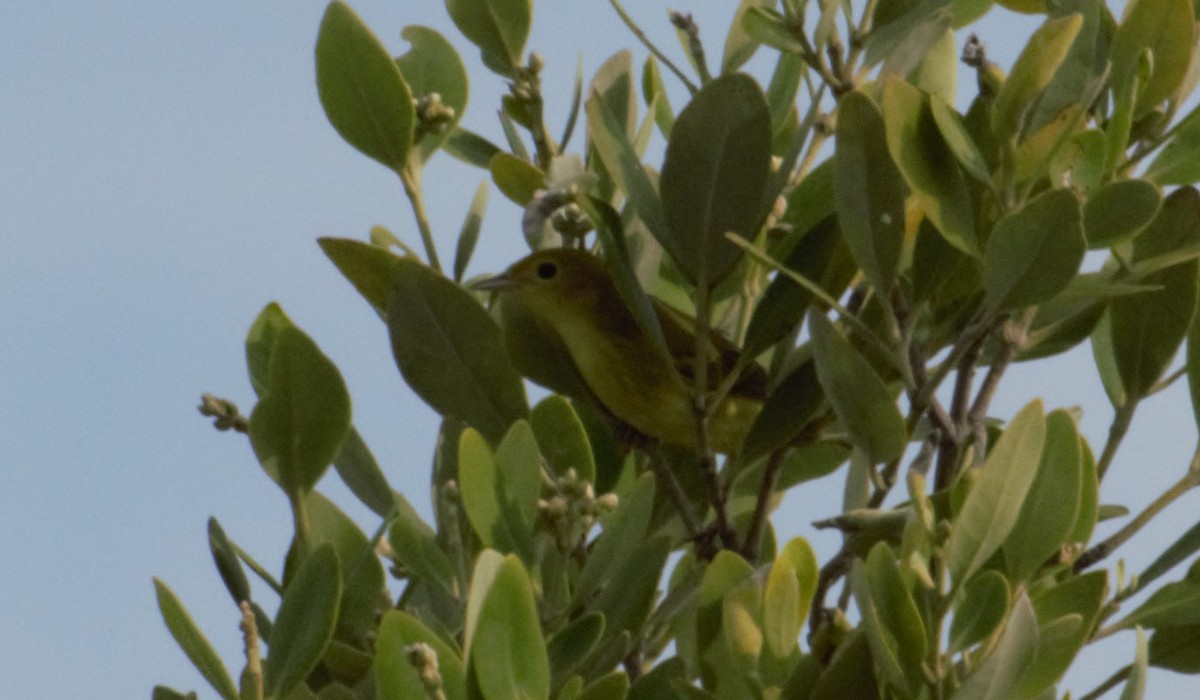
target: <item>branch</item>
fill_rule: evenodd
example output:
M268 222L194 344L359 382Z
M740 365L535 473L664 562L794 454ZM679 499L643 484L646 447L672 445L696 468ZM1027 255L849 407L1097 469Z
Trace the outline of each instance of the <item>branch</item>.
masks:
M753 562L757 558L762 530L767 517L771 495L773 494L778 474L788 447L784 447L776 450L770 454L763 473L750 526L746 536L742 551L747 560Z
M1128 398L1124 404L1117 408L1110 426L1108 437L1096 467L1099 481L1103 479L1132 421L1133 416L1138 406L1139 398Z
M1198 448L1185 476L1165 491L1132 520L1108 538L1084 552L1074 564L1074 571L1078 573L1101 561L1136 534L1163 510L1194 487L1200 485L1200 448Z
M410 201L424 247L431 267L438 272L442 271L427 214L424 206L418 169L410 167L404 167L399 173L406 195Z

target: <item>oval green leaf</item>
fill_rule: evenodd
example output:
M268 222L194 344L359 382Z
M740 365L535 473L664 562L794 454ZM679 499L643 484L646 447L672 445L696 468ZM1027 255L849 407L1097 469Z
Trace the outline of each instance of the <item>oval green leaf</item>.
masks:
M329 4L322 20L315 51L318 94L328 119L342 137L359 151L397 172L406 166L416 120L412 94L399 69L385 48L349 6L339 0Z
M999 549L1015 525L1039 465L1045 439L1046 427L1042 403L1039 398L1028 404L1016 414L989 453L953 523L951 535L947 545L949 570L955 585L960 587Z
M264 391L250 418L249 435L256 455L263 467L289 494L304 494L312 488L338 454L350 427L350 397L340 373L309 337L294 326L286 326L279 331L272 348Z
M528 410L521 380L506 356L500 330L481 306L462 288L416 261L398 260L393 265L393 282L387 309L387 319L393 354L401 373L416 393L439 413L452 415L479 430L493 445L501 439L513 421L527 416Z
M1003 620L1008 610L1010 594L1008 585L1003 575L995 571L985 571L971 580L965 585L955 606L949 634L948 651L952 653L965 650L992 634Z
M522 564L515 556L509 555L497 567L478 612L471 641L469 662L474 670L483 697L489 700L509 700L516 698L543 700L550 695L550 673L545 640L542 636L534 594L529 578Z
M512 77L520 62L531 24L532 0L445 0L447 11L458 29L474 44L480 48L482 60L488 68L505 77Z
M904 240L905 204L901 177L887 150L887 142L883 116L874 102L866 93L856 90L845 95L839 100L834 161L834 192L839 224L847 244L856 261L879 295L888 295L895 277Z
M1113 39L1111 52L1112 68L1111 79L1115 94L1119 93L1138 73L1142 53L1149 49L1152 59L1152 72L1140 89L1135 116L1139 116L1171 97L1183 82L1191 64L1196 23L1191 0L1130 0L1126 8L1124 18Z
M595 462L588 435L581 420L568 400L559 395L551 395L537 404L531 412L530 422L541 452L552 471L560 476L564 476L573 468L580 479L595 483Z
M420 643L432 649L436 656L438 673L441 679L441 690L447 700L467 700L465 669L459 652L410 614L400 610L392 610L385 614L380 624L376 647L374 672L376 689L379 700L405 700L422 697L426 692L418 671L409 660L407 649L411 646Z
M996 310L1014 309L1032 305L1050 298L1065 288L1075 276L1086 251L1079 200L1071 190L1051 190L1032 199L1019 209L1003 216L995 224L988 240L984 256L983 282L986 306Z
M468 102L468 76L460 58L451 44L440 33L428 27L411 25L402 30L401 37L411 43L411 50L394 59L414 98L426 98L436 93L442 105L453 109L453 116L438 129L423 134L417 144L422 162L428 159L446 139L461 119Z
M907 433L904 421L895 400L870 364L823 313L814 310L809 313L808 324L811 335L818 379L843 428L850 436L852 442L866 452L872 463L887 462L899 457L907 443Z
M660 180L662 204L670 239L662 243L691 281L703 286L713 286L730 272L742 251L724 236L731 231L751 240L758 231L764 212L764 195L770 171L771 147L770 112L761 89L754 80L743 74L727 74L711 81L698 92L680 114L672 129Z
M1133 179L1107 183L1089 195L1084 210L1084 229L1089 249L1109 248L1129 240L1153 220L1162 203L1162 195L1158 187L1146 180Z

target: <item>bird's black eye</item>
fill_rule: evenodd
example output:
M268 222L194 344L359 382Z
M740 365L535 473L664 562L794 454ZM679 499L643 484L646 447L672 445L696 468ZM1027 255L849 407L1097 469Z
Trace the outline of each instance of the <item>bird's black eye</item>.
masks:
M555 263L551 262L544 262L539 264L536 271L539 278L545 280L549 280L555 277L557 273L557 267Z

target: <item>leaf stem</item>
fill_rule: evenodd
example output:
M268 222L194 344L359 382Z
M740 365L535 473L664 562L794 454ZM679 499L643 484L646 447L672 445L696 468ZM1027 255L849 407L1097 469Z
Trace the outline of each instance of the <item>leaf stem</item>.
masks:
M1115 411L1107 439L1100 458L1096 465L1098 479L1103 480L1130 425L1138 405L1139 399L1130 397Z
M438 272L442 271L427 214L423 201L419 170L411 166L403 168L399 173L406 195L410 201L423 244L431 267Z
M689 80L685 74L659 49L654 45L623 8L618 0L609 0L610 4L627 27L635 37L685 85L691 94L695 94L698 90L697 86Z

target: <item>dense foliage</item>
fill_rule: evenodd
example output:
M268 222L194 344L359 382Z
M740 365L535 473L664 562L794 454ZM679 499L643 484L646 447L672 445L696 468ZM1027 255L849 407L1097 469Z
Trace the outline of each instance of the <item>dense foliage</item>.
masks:
M445 0L451 19L511 89L499 109L503 146L457 125L468 100L467 75L451 43L425 26L403 30L411 49L395 59L345 3L330 3L316 41L316 80L327 117L350 145L397 173L413 207L423 252L376 228L369 242L324 238L321 248L386 323L400 374L443 419L431 473L435 522L428 523L394 490L351 423L350 398L336 367L278 306L268 306L252 325L245 350L257 402L247 420L230 403L207 396L202 411L248 436L260 463L291 502L296 537L277 578L210 522L209 539L218 570L243 614L247 661L237 684L168 587L155 581L169 630L222 698L563 698L1058 698L1058 682L1087 643L1136 628L1136 655L1087 697L1125 682L1125 698L1141 697L1148 665L1200 673L1200 559L1171 583L1160 580L1200 549L1200 524L1182 535L1143 572L1125 579L1097 566L1171 502L1200 482L1200 463L1162 466L1162 495L1105 541L1093 541L1097 521L1128 514L1100 504L1105 475L1139 405L1182 377L1200 394L1200 323L1195 322L1200 207L1200 111L1181 110L1200 74L1193 0L1131 0L1119 21L1101 0L1000 0L1004 8L1046 16L1006 74L973 36L960 48L956 33L993 9L991 0L741 0L715 67L690 16L672 14L681 44L674 52L650 45L616 0L610 3L652 54L636 71L630 51L613 54L586 85L579 75L568 123L552 132L543 116L542 57L525 53L532 0ZM742 449L725 456L638 439L580 391L572 366L537 322L502 329L485 296L462 283L487 205L483 186L470 206L450 265L439 257L425 212L421 168L441 150L488 173L500 192L522 206L529 247L582 247L602 255L640 329L663 343L649 294L723 333L767 373L769 392ZM1075 413L1033 399L1014 416L991 416L988 407L1008 368L1089 343L1113 408L1112 431L1098 452L1078 432ZM783 492L839 470L846 483L841 515L816 524L843 532L842 550L822 563L803 538L777 542L770 517ZM380 521L370 537L313 487L330 466ZM731 383L703 384L695 390L698 436ZM959 62L979 78L965 114L955 109ZM280 598L273 616L251 594L247 568ZM739 71L756 51L770 53L775 70L757 79ZM521 373L557 392L530 407ZM643 162L655 131L667 142L662 163ZM675 80L690 98L677 112L664 85ZM1088 250L1108 259L1096 272L1080 271ZM1153 594L1131 610L1120 603L1153 586ZM1187 339L1185 367L1168 371ZM159 686L155 698L185 697Z

